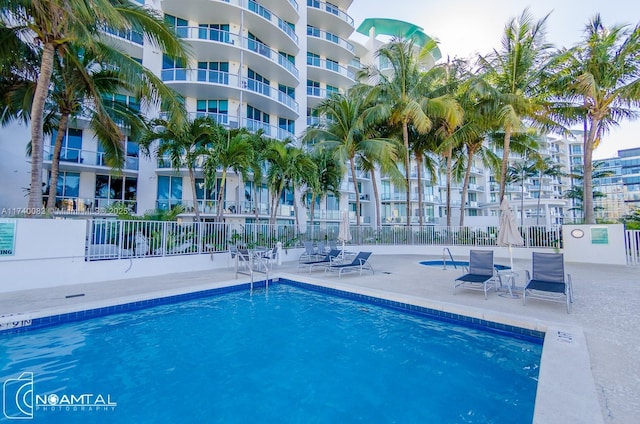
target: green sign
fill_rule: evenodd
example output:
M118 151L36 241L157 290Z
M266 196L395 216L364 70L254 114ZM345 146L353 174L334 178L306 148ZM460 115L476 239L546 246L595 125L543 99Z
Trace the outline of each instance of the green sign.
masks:
M0 220L0 256L9 256L14 255L15 251L15 238L17 223L17 221L13 220Z
M604 227L590 227L591 235L591 244L609 244L608 235L608 228Z

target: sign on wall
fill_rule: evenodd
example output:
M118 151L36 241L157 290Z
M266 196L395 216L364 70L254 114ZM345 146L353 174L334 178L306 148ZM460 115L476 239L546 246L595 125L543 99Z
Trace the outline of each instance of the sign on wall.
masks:
M608 229L607 227L590 227L591 235L591 244L609 244Z
M15 251L15 237L16 233L17 221L15 220L4 220L0 219L0 256L10 256L14 255Z

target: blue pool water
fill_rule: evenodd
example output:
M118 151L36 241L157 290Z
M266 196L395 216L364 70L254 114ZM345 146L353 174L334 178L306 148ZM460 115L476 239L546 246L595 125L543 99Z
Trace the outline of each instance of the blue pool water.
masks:
M452 261L447 258L446 263L446 267L455 267L453 266L460 267L469 266L469 261ZM426 266L436 266L443 267L443 260L430 260L428 261L421 261L420 264ZM495 264L494 267L499 270L503 270L510 269L510 266Z
M23 372L33 372L33 393L42 397L55 393L58 406L73 395L91 394L118 406L78 409L34 407L34 422L111 422L134 423L185 422L260 423L358 422L443 423L466 422L523 423L532 421L542 343L433 320L426 317L283 284L273 284L268 290L240 291L212 297L72 323L0 337L0 382L10 381L9 392Z

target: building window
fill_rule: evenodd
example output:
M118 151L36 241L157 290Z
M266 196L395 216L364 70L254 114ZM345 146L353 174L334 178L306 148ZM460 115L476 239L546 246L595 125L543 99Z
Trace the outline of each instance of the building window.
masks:
M278 126L279 130L283 130L285 132L278 138L283 139L292 135L295 134L295 122L296 121L283 118L279 118ZM283 131L278 131L281 132Z
M167 210L182 203L182 177L164 176L158 176L157 203L157 209Z
M250 105L247 105L247 123L246 127L251 131L256 131L261 128L265 133L265 135L270 135L270 129L269 122L270 118L268 114Z
M199 24L199 38L209 40L227 43L230 43L229 30L229 24Z
M173 28L176 34L180 37L188 37L188 21L184 19L180 18L167 14L165 14L164 19L166 23Z
M334 86L329 85L327 84L326 86L327 96L329 96L333 94L338 94L339 92L339 88Z
M60 156L60 161L82 163L83 160L81 156L82 144L82 130L73 128L68 128L62 142L62 148ZM51 153L53 152L57 135L57 130L53 130L51 138ZM51 160L51 155L47 159Z
M339 62L330 59L326 59L326 69L333 70L331 71L339 72L339 67L340 69Z
M320 56L314 53L308 52L307 53L307 65L316 66L316 67L320 67Z
M79 195L79 190L80 174L71 172L60 172L58 176L57 185L57 195L56 199L59 200L59 198L77 198Z
M309 25L307 25L307 35L310 36L316 37L320 37L321 31L319 28Z
M307 95L318 97L320 97L320 83L317 81L307 80Z
M201 81L214 83L228 85L229 81L229 66L228 62L198 62L198 81Z
M135 204L137 196L137 178L131 177L119 177L108 175L96 175L95 192L95 196L98 208L104 208L116 203L124 203L129 210L135 211Z
M186 80L186 70L185 65L183 61L179 59L175 59L167 55L163 55L162 67L161 76L163 81L182 81Z
M295 88L293 87L287 86L282 84L278 84L278 90L283 93L295 100Z
M247 87L249 90L263 94L270 97L270 81L261 75L250 68L249 67L248 74Z
M259 54L269 58L271 57L271 51L268 45L263 42L253 34L250 31L248 34L248 49L255 52L259 53Z
M214 100L198 99L196 108L198 117L205 116L209 116L213 119L218 123L222 125L228 124L228 100Z
M201 178L195 178L196 192L196 196L199 206L199 210L205 213L216 213L216 204L218 192L221 182L220 178L216 179L216 184L212 187L206 187L205 179Z

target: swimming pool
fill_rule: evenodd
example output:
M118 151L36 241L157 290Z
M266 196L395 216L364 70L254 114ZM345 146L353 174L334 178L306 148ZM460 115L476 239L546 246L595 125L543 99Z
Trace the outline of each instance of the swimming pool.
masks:
M494 333L427 318L419 307L411 313L397 311L401 306L393 302L363 298L364 302L307 289L304 284L274 284L267 290L242 291L51 327L0 338L1 381L16 380L25 372L33 373L33 393L44 395L56 394L59 406L65 395L100 394L118 405L111 408L89 411L34 409L34 417L46 416L48 422L85 422L87 417L112 422L173 422L184 420L195 422L528 422L532 420L542 342L522 334L518 338L499 333L505 326L495 326Z
M446 259L446 267L469 267L469 261L457 261L459 260L453 261ZM422 265L427 266L436 266L443 267L443 260L430 260L424 261L418 262ZM494 267L499 270L503 270L510 269L510 267L505 265L494 264Z

